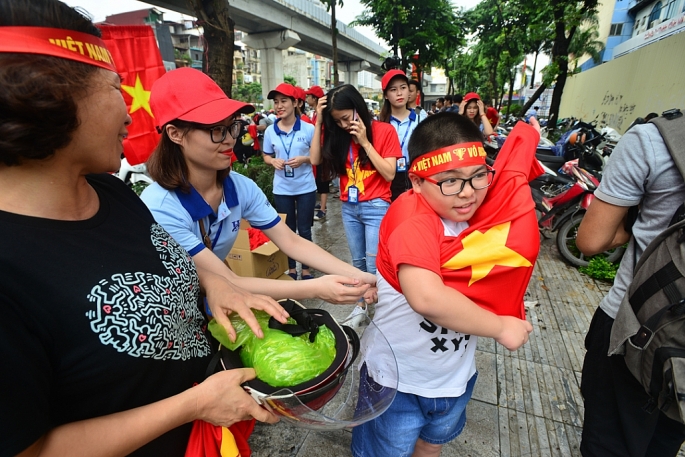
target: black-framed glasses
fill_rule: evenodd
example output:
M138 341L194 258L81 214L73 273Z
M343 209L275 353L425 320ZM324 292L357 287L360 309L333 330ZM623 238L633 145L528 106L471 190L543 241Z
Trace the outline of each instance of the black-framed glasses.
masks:
M446 196L450 196L458 194L463 191L465 185L467 181L474 190L480 190L489 187L492 183L495 174L495 170L488 167L487 170L479 172L467 179L457 178L449 178L441 181L437 181L427 177L426 176L425 180L439 186L442 194Z
M209 132L212 143L220 143L224 141L228 133L230 132L230 134L233 139L237 139L240 135L243 125L242 121L235 121L228 126L224 125L217 125L209 127L202 127L198 126L197 128L201 130L205 130Z

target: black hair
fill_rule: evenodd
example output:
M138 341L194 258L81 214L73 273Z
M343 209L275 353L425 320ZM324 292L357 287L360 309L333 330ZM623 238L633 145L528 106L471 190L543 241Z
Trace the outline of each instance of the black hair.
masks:
M466 117L453 112L442 112L429 117L417 125L410 138L408 146L410 165L417 158L429 152L448 146L459 143L470 142L483 142L483 136L478 127Z
M86 94L91 87L91 78L98 70L97 66L46 55L19 53L0 53L0 162L8 166L20 165L26 160L40 160L50 157L58 150L66 147L80 124L77 111L77 100ZM1 0L0 5L0 26L26 26L66 29L101 37L100 32L89 19L78 11L57 0Z
M456 104L460 104L463 100L463 95L459 94L455 94L453 97L453 103Z
M445 101L450 101L448 102L453 103L453 96L451 95L446 95L445 97Z
M327 94L327 105L322 114L323 118L323 127L322 166L324 178L331 178L337 175L344 175L346 171L346 162L348 158L348 152L352 139L352 135L337 125L331 114L331 110L355 110L359 119L365 124L367 140L373 145L372 124L372 119L362 95L351 84L346 84L331 89ZM360 147L359 154L359 162L361 166L371 162L364 150Z
M388 99L384 98L384 102L379 114L378 119L382 122L390 123L391 114L392 110L392 106ZM400 78L409 81L406 75L399 75L399 74L390 79L387 85L385 90L383 92L384 97L385 95L389 87L393 80Z
M411 86L415 86L417 89L418 92L420 89L420 85L418 81L413 79L409 79L409 80L408 84Z
M443 97L441 97L437 99L437 101L444 104L445 100L445 98Z

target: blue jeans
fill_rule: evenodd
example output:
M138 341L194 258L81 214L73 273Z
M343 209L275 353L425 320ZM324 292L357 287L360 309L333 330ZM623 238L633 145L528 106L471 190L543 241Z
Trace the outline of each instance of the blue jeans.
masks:
M312 240L311 228L313 223L314 211L316 200L316 190L305 194L295 195L274 195L275 206L278 213L286 214L286 224L294 233L298 233L303 238L310 241ZM288 258L289 269L296 269L296 259ZM307 265L302 264L302 270L310 269Z
M353 204L346 202L342 202L342 218L348 244L351 254L353 266L361 270L374 274L376 273L376 258L377 254L380 224L387 211L390 203L378 198Z
M441 445L450 442L462 432L466 422L466 407L472 395L477 377L477 372L467 383L466 391L460 397L428 398L397 391L393 402L384 413L372 420L354 428L351 449L354 457L410 457L413 453L418 437L427 443Z

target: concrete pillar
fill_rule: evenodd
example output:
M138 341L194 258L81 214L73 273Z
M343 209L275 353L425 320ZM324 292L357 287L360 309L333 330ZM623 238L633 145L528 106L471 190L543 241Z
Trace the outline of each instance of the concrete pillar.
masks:
M268 105L267 96L268 92L274 88L283 81L283 62L282 51L290 47L295 45L301 41L299 35L291 30L285 29L283 30L254 34L250 34L243 38L243 41L248 47L260 50L263 99L264 107Z
M359 87L358 80L358 73L365 70L370 69L370 64L366 61L361 60L357 61L353 61L339 62L339 67L343 74L342 80L347 84L351 84L357 88Z

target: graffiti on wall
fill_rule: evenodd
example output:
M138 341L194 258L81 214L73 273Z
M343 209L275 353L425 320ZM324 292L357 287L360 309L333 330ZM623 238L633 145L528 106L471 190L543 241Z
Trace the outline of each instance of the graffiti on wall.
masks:
M600 105L603 107L598 116L599 125L606 125L623 130L624 128L624 122L626 122L625 128L635 119L634 113L636 105L623 102L623 95L619 94L614 94L607 90Z

